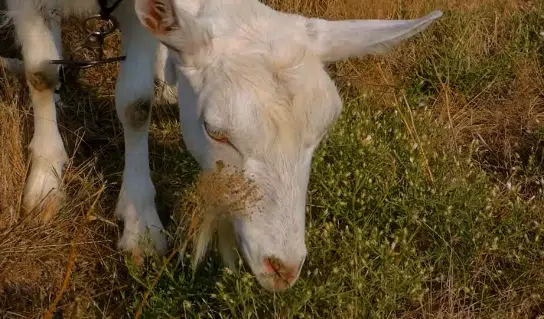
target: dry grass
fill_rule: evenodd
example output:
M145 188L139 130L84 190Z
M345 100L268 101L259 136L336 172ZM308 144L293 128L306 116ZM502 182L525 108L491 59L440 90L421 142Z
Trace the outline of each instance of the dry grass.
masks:
M114 314L123 312L123 302L118 291L126 288L126 271L122 268L123 258L114 247L119 234L118 228L110 213L113 199L103 195L87 221L86 215L98 190L105 184L103 172L96 169L97 156L72 157L66 168L64 186L68 200L62 205L54 222L43 225L36 224L36 210L24 215L20 203L29 164L27 158L27 147L32 131L32 112L24 79L2 73L0 128L1 141L0 170L0 312L4 316L40 317L59 293L62 298L56 310L66 315L84 309L96 315L101 312ZM60 110L61 131L66 138L69 152L76 154L86 149L84 135L101 124L96 123L82 130L81 126L86 124L88 114L72 123L69 118L77 115L86 102L81 103L81 94L76 101L69 96L64 100L69 103L78 102L69 115ZM105 91L94 93L92 104L96 106L104 95L112 95L115 67L102 74L97 70L90 70L91 76L86 79L91 86L93 73L100 74L93 79L98 83L106 85L94 85ZM67 289L61 293L60 288L66 274L69 259L74 257L76 261L70 274ZM70 34L65 40L70 43L74 34ZM72 246L76 255L69 256ZM97 135L111 139L102 133ZM80 236L74 237L78 231ZM75 159L77 166L72 164Z
M0 209L3 213L0 217L0 226L7 227L13 224L17 219L16 213L18 210L20 200L19 196L15 196L15 194L21 194L26 171L26 167L24 157L24 144L23 127L20 125L23 121L22 113L15 105L12 107L4 107L0 115L2 149L7 151L1 152L0 159L0 163L3 173L0 176ZM4 172L10 172L9 174Z
M452 0L414 1L375 0L365 1L346 0L339 1L269 1L273 6L281 10L334 19L375 18L406 19L418 17L438 7L447 13L427 32L417 39L405 42L398 49L384 57L369 57L336 63L329 67L346 98L366 95L379 109L387 109L403 103L403 95L413 93L405 90L419 90L420 103L432 102L433 110L439 120L450 128L453 136L454 148L459 145L468 145L476 138L481 144L479 160L491 173L500 172L500 181L505 184L512 176L510 169L514 167L524 166L531 160L539 162L544 159L542 155L542 122L544 114L544 86L542 70L542 49L544 41L542 34L544 4L540 1L497 0L481 1ZM519 181L527 191L535 188L528 185L535 181ZM424 100L432 92L432 100ZM539 157L530 159L531 155Z
M369 57L332 64L329 68L346 101L356 101L363 95L371 115L386 110L400 110L405 103L429 108L435 120L450 133L448 138L437 137L433 143L447 145L453 155L477 141L477 149L472 156L502 190L516 188L527 205L538 206L542 180L544 101L542 36L544 5L541 1L503 0L405 0L273 1L269 4L280 10L333 19L358 18L415 18L440 7L446 14L430 30L384 57ZM21 216L20 201L28 166L26 148L32 133L32 114L24 82L10 75L2 75L0 118L0 267L0 316L37 317L44 312L57 295L66 272L72 242L77 229L83 229L76 246L76 263L58 309L66 315L77 312L86 317L120 317L134 309L132 295L147 285L130 278L122 258L114 249L121 230L112 216L123 166L123 144L122 131L113 107L113 90L118 68L116 63L82 71L76 81L71 80L63 93L64 100L69 107L59 111L59 121L68 152L73 155L66 171L65 187L69 197L53 223L41 226L23 222L33 218ZM502 306L494 303L471 304L468 292L454 289L457 278L437 286L429 284L433 289L416 302L407 305L404 313L387 313L391 316L410 318L477 318L487 306L495 318L535 318L542 313L542 301L537 288L496 281L492 268L509 269L506 261L482 248L482 253L475 258L475 271L467 283L493 282ZM194 183L198 168L185 149L177 127L177 109L158 103L154 110L150 140L152 177L157 189L160 214L179 210L179 203L186 193L186 185ZM218 202L206 202L210 197L202 197L197 194L228 194L233 188L209 190L208 185L227 185L231 182L210 183L206 174L198 183L196 195L183 203L181 211L193 211L193 221L202 227L201 212L215 212L204 207L217 207ZM84 35L76 20L70 20L65 25L64 44L67 51ZM96 193L105 184L106 189L92 215L92 221L85 223L85 217ZM522 277L530 285L531 281L543 279L540 268L528 266ZM118 35L108 41L108 55L118 54ZM538 208L533 208L525 218L541 218ZM441 181L439 169L433 166L434 179ZM326 227L313 225L314 237ZM497 218L506 218L513 213L505 209ZM322 309L337 308L316 302L314 306ZM390 182L390 175L384 174L382 188ZM350 308L340 315L358 313ZM314 263L327 258L314 256ZM311 207L320 200L311 197ZM396 170L394 166L375 169ZM307 268L316 266L310 260Z
M105 288L114 290L123 285L121 281L123 270L118 271L121 259L113 246L118 232L109 225L104 217L104 207L99 205L90 217L92 222L86 223L86 213L89 209L95 193L103 183L99 180L97 172L93 170L91 161L81 163L78 168L69 165L66 170L65 187L69 200L60 208L60 212L53 223L42 225L34 223L39 212L33 211L24 216L20 206L21 194L28 165L25 156L25 145L28 140L28 132L22 132L26 127L27 97L19 93L22 86L16 79L4 77L2 81L4 88L2 95L3 105L0 114L0 126L2 130L2 190L0 201L2 223L0 229L0 307L3 315L21 315L27 317L37 317L48 307L58 292L66 271L71 245L75 248L77 260L70 284L63 301L73 302L75 296L84 301L109 302L116 299L113 295L96 296L98 292ZM70 309L70 303L64 302L58 305L61 312ZM77 231L81 232L80 238L73 238ZM103 310L111 310L108 305Z

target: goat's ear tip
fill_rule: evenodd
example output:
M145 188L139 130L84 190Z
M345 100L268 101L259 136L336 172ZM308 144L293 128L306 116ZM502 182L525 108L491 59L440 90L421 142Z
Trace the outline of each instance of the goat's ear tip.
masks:
M440 10L435 10L431 12L427 15L429 19L435 20L436 19L440 18L443 14L444 13Z

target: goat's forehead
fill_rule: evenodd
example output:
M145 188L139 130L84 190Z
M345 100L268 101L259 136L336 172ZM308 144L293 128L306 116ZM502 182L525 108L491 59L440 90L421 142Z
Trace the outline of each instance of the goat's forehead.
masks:
M339 113L340 103L337 91L318 56L307 49L306 31L288 17L269 10L249 10L239 9L243 11L237 17L219 10L211 10L213 19L206 19L205 23L212 27L212 41L203 72L203 84L208 87L206 91L211 97L219 112L223 122L231 127L241 127L240 132L252 134L247 130L262 131L281 131L292 140L309 139L321 133ZM223 12L217 17L217 12Z
M226 35L231 35L239 33L250 33L263 34L269 32L275 34L284 33L291 36L296 35L294 28L301 26L296 23L295 15L287 14L274 10L260 2L248 2L245 0L223 0L219 1L213 0L201 0L198 10L192 10L207 27L212 33L214 37L222 37Z
M219 58L214 65L210 65L204 78L208 79L209 93L215 107L216 118L221 117L221 121L242 136L257 136L262 139L270 139L277 143L289 144L314 143L316 139L336 117L339 113L340 102L336 88L318 60L314 57L307 55L288 57L284 60L277 61L277 57L270 56L274 52L266 51L247 53Z

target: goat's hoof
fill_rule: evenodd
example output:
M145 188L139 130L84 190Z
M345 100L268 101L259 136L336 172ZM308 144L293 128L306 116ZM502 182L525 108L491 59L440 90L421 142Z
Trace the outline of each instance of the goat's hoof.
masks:
M36 203L36 202L28 200L25 201L24 208L26 213L29 213L37 217L30 220L33 223L46 223L53 219L58 211L59 208L63 201L65 200L64 195L61 191L52 190L49 194Z
M23 201L23 207L25 212L37 217L30 220L33 223L45 223L53 219L62 203L65 199L64 193L59 188L59 184L56 177L51 175L38 172L38 173L30 175L25 187Z
M149 229L149 231L135 232L128 231L125 229L121 238L118 243L118 247L122 250L142 253L146 254L151 253L154 251L160 254L162 254L166 251L168 246L166 236L159 229L155 230Z
M166 234L163 233L164 229L163 225L158 215L154 201L154 188L150 181L148 183L142 182L138 183L134 182L123 183L120 192L115 214L116 216L124 221L124 227L122 235L118 243L118 249L127 252L131 252L135 257L138 256L142 257L157 254L162 255L166 252L168 244ZM127 189L124 185L129 185Z
M150 255L157 254L161 256L167 251L168 245L166 234L163 233L164 229L157 215L157 220L148 220L142 219L134 221L129 220L125 220L125 227L123 231L123 234L118 243L118 248L123 251L130 252L135 259L138 260Z
M136 266L140 266L143 264L144 258L156 254L160 256L163 256L167 250L168 244L166 237L160 230L153 230L149 229L148 231L136 234L125 230L121 238L118 243L118 248L121 250L129 253L133 262Z

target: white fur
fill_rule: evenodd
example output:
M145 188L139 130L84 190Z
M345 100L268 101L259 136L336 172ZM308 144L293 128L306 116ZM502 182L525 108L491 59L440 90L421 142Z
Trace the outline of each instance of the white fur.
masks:
M136 252L142 249L138 237L149 227L152 241L158 251L166 250L166 237L159 232L164 228L157 215L154 201L155 190L150 178L148 158L148 129L149 121L136 129L130 125L130 116L127 111L131 104L140 99L151 101L154 87L153 79L156 72L159 80L164 81L167 75L166 54L156 55L158 42L139 23L134 10L134 0L124 0L114 13L119 20L122 37L122 52L127 55L126 61L122 62L116 86L115 99L117 112L124 129L125 145L125 165L122 187L115 214L125 222L123 235L119 242L119 248ZM71 15L86 16L100 12L97 1L91 0L7 0L9 22L14 24L18 41L21 45L25 63L11 59L2 59L2 64L10 70L18 72L24 71L27 76L51 68L47 61L62 57L61 46L60 21L61 17ZM39 91L29 85L34 112L34 135L30 144L31 158L31 168L24 193L24 205L27 210L41 209L48 214L44 219L50 218L51 210L56 210L62 198L62 174L63 166L68 158L58 129L55 106L62 102L52 88Z
M180 118L185 144L204 170L213 168L216 161L220 160L243 171L247 179L254 181L263 196L261 200L246 208L249 218L235 218L230 226L219 225L217 230L220 250L227 265L235 265L233 246L238 244L244 258L263 287L270 290L282 290L295 282L307 252L304 239L306 193L313 152L331 124L340 114L342 105L340 97L334 84L324 69L324 63L371 53L383 53L399 42L423 30L442 14L437 11L417 20L394 21L380 20L327 21L278 12L255 0L136 0L136 12L142 23L163 43L170 48L170 55L176 58ZM274 257L293 272L294 279L286 285L280 285L277 278L271 277L265 261L269 257ZM228 137L230 145L213 140L204 128L204 121L209 129ZM199 234L203 241L209 240L211 234ZM200 242L197 247L207 247L207 242Z

